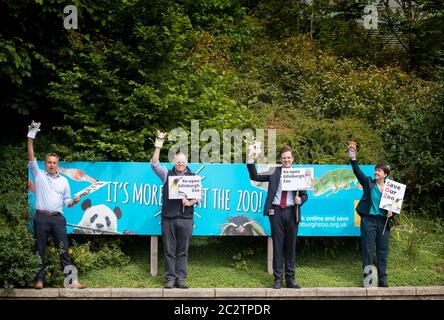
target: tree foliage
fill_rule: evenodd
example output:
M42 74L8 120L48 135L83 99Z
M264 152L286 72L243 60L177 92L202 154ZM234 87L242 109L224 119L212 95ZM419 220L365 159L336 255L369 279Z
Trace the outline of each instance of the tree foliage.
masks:
M410 75L398 68L387 66L377 67L362 60L340 58L328 52L321 50L306 37L289 37L282 41L265 41L244 54L249 57L240 67L241 73L235 94L238 99L255 111L252 121L260 126L277 128L278 146L286 144L293 147L296 159L303 163L318 163L327 164L347 162L346 147L347 140L357 140L359 148L359 160L363 163L389 162L393 167L392 178L408 184L406 206L415 211L437 215L442 213L442 201L437 201L442 188L442 134L443 130L442 103L442 83L426 81Z

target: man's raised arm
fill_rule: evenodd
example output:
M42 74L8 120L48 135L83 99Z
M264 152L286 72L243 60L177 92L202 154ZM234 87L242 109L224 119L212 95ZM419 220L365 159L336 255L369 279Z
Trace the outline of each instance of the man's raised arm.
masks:
M34 151L33 141L36 137L36 135L40 130L39 128L41 124L40 122L38 123L34 122L34 120L30 123L32 124L28 126L28 133L27 138L28 136L27 146L28 160L31 161L35 160Z
M168 170L164 167L160 166L159 160L160 156L160 152L163 145L166 134L162 132L158 131L157 134L155 142L155 149L152 157L150 163L151 161L151 166L154 171L163 182L165 182L167 176Z

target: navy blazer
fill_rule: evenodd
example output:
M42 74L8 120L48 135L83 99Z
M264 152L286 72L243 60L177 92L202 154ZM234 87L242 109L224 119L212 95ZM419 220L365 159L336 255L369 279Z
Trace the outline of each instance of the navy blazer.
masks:
M369 214L371 205L371 192L372 188L376 185L376 181L372 178L370 176L366 176L359 167L358 160L352 160L351 163L353 171L359 182L363 188L363 195L360 200L356 209L357 213L360 215L365 214Z
M247 164L247 168L249 172L250 179L254 181L263 182L268 182L268 192L264 208L263 215L268 215L269 210L272 208L272 203L276 195L278 189L282 171L282 167L275 167L271 168L268 172L262 174L258 174L255 164ZM299 191L299 196L301 199L301 205L299 207L307 201L308 197L307 192L304 190ZM296 217L296 222L301 222L301 210L295 210L299 206L295 204L294 209Z
M363 195L360 200L357 207L356 206L356 211L360 216L364 214L368 215L370 211L371 201L371 191L373 187L376 183L375 179L371 178L370 176L366 176L359 167L358 160L351 160L351 164L353 169L353 171L359 182L363 188ZM389 227L393 227L396 223L395 213L389 220Z

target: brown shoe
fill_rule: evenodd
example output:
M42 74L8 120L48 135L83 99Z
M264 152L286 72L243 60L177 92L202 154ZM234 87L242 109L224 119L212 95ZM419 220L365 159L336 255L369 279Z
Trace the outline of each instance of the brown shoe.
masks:
M34 288L37 289L43 289L44 285L43 286L43 281L39 280L35 283Z
M85 289L86 287L86 286L76 281L76 282L73 283L71 287L71 288L76 289Z

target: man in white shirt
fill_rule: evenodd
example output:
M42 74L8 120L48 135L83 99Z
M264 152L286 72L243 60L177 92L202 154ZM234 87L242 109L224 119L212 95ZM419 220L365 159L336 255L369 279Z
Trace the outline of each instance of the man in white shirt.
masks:
M30 169L35 181L36 205L36 213L33 220L38 252L41 258L41 263L34 289L43 289L45 278L45 266L44 261L46 245L49 235L53 237L57 247L62 249L61 259L62 271L67 266L73 265L72 264L68 254L68 240L66 230L66 220L63 214L63 205L69 207L73 206L79 202L80 197L71 200L71 194L69 184L66 178L62 176L58 173L58 166L59 158L56 154L52 153L47 154L45 158L45 170L39 169L34 153L33 142L41 124L33 122L29 127L27 147L29 164ZM72 288L82 289L86 287L74 279L71 285Z

